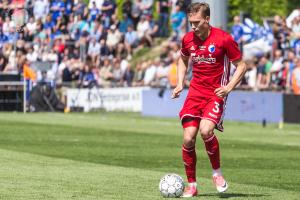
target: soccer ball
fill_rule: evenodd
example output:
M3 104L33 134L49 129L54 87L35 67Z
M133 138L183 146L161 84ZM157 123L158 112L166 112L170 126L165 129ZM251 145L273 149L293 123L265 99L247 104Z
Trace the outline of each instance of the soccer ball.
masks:
M180 197L183 193L185 187L184 184L183 178L176 174L168 174L161 178L159 185L159 189L163 197L170 198Z

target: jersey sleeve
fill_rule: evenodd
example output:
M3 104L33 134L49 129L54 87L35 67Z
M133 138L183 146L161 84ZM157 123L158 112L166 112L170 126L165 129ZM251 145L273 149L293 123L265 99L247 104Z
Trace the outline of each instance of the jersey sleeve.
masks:
M190 52L188 47L187 36L188 35L185 35L182 40L182 46L180 52L182 56L189 57L190 56Z
M242 56L239 48L237 43L234 40L230 34L226 34L224 38L225 40L225 46L224 44L225 48L226 54L229 59L231 62L241 59Z

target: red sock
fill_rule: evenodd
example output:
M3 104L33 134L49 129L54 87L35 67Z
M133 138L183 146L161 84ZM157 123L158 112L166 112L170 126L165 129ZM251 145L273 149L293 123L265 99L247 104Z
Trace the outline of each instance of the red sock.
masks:
M182 149L182 157L184 164L187 178L189 183L196 182L196 164L197 160L196 156L195 147L186 148L183 144Z
M213 169L215 170L220 168L220 158L219 145L217 137L214 135L213 135L209 138L204 140L204 142L206 149L208 155Z

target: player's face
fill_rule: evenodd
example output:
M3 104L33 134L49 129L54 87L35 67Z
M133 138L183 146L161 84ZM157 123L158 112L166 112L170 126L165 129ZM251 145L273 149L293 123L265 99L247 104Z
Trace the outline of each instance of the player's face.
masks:
M203 38L207 33L209 29L209 19L211 19L207 16L208 17L203 17L202 13L200 12L196 12L198 13L193 13L189 14L188 19L192 29L198 37L199 37Z

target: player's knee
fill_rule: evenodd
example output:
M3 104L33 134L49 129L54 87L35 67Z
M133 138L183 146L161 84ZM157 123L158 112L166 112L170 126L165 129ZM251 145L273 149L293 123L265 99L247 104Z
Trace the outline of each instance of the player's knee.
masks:
M200 127L200 133L202 138L205 139L210 138L213 134L213 130L209 129L211 128L204 127Z
M195 146L197 131L198 130L185 130L184 135L183 142L186 147L190 147Z
M195 145L196 139L193 137L189 136L185 136L184 139L183 144L184 142L184 146L189 148L190 147L196 146Z

